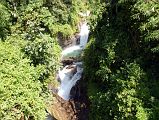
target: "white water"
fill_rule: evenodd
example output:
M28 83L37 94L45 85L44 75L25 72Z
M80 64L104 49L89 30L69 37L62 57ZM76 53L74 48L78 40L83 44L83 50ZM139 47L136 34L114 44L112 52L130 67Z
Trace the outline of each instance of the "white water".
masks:
M72 69L69 68L69 66L66 66L62 69L64 70L59 71L59 76L61 83L58 91L58 95L65 100L69 100L70 98L70 92L72 88L76 83L77 81L81 79L83 70L82 66L82 62L74 62L73 65L74 68ZM65 56L69 56L71 57L81 55L82 51L85 47L87 43L89 34L89 28L87 24L88 23L83 23L81 27L80 34L80 45L76 45L68 48L62 51L62 57L65 58ZM73 72L77 71L76 72L76 73Z
M86 45L88 40L89 32L89 28L86 22L81 26L80 37L80 47L81 45L84 49Z
M77 71L73 76L70 74L65 75L68 77L64 77L66 78L62 80L64 81L61 81L60 90L59 88L58 95L64 99L65 100L69 100L70 96L70 93L71 89L81 77L82 71L83 73L83 68L81 68L77 66Z
M79 45L75 45L65 49L66 50L63 50L61 54L62 54L62 59L75 58L76 59L77 57L78 59L81 54L83 49L85 48L88 41L89 32L89 28L86 22L84 23L83 23L81 27L80 34L79 33L80 37L80 44Z
M83 49L82 47L78 45L73 45L75 46L72 46L68 48L66 48L66 49L62 51L62 58L61 59L75 58L78 58L80 56Z
M82 48L78 45L74 45L76 46L72 46L68 48L66 48L66 49L62 51L62 56L64 54L68 54L72 52L72 51L76 51L81 49Z

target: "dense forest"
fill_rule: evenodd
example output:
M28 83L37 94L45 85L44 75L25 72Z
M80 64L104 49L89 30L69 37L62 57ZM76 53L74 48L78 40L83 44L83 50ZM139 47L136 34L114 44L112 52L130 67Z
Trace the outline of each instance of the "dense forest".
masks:
M109 3L109 0L105 2L105 6L98 7L98 18L92 18L90 24L92 24L92 33L90 37L90 41L85 52L85 73L86 77L89 81L88 87L88 91L89 97L91 101L90 112L90 119L93 120L136 120L146 120L150 119L155 120L159 119L159 80L159 68L158 70L159 64L159 41L159 0L111 0Z
M78 14L77 14L80 10L84 10L85 3L83 3L79 0L70 1L50 0L1 0L0 3L0 81L0 119L3 120L40 120L44 120L46 116L46 112L45 110L47 106L46 103L52 98L47 89L48 83L56 84L55 78L55 74L60 65L59 61L61 49L57 41L59 34L62 39L66 39L73 35L77 30L77 25L76 25L79 21Z
M83 55L84 67L84 73L83 75L84 81L87 86L87 95L89 98L90 103L89 110L89 120L159 120L159 114L159 43L159 0L72 0L1 0L0 3L0 120L45 120L47 114L46 110L52 100L52 96L47 88L48 84L52 84L56 87L56 73L60 66L60 53L62 49L59 44L59 38L62 40L69 39L77 33L78 33L78 24L80 23L81 19L78 14L79 12L90 11L90 15L87 19L90 27L90 31L89 41Z

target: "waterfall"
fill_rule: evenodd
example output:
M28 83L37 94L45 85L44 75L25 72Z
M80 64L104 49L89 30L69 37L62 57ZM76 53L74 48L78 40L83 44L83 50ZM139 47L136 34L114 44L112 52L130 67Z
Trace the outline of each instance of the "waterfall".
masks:
M80 34L79 33L80 37L80 44L79 45L75 45L65 49L65 50L62 51L62 59L67 59L71 58L78 59L80 57L83 50L85 48L88 41L89 32L89 28L86 22L84 23L83 23L81 27Z
M86 22L81 26L80 37L80 46L84 48L85 48L86 45L88 40L89 32L89 28Z
M70 92L72 88L76 83L77 81L81 79L83 70L82 63L83 62L74 62L73 65L69 65L65 66L62 70L59 70L58 74L60 81L60 85L58 91L58 95L65 100L69 100L70 98ZM62 60L68 59L71 58L76 59L78 61L77 59L81 56L82 52L86 45L88 40L89 32L89 28L86 22L81 25L80 34L80 43L79 45L75 45L65 49L66 50L63 50L61 54L62 54Z
M64 99L65 100L69 100L70 96L70 93L71 89L81 77L82 71L83 73L83 68L81 68L77 66L77 71L72 77L70 74L65 76L68 76L64 79L63 80L61 83L60 90L59 88L58 95Z

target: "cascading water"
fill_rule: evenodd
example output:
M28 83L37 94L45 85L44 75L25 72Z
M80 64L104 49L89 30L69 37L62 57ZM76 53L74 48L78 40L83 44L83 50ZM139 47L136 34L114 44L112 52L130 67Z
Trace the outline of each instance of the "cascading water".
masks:
M62 48L68 47L68 48L64 49L61 54L61 63L62 61L64 67L58 71L58 80L60 83L58 90L51 86L47 86L51 88L49 88L56 96L54 100L54 103L49 107L48 112L50 115L47 116L46 120L52 120L56 119L61 120L74 120L79 119L83 120L88 118L88 110L87 97L86 93L85 84L81 84L83 83L81 77L82 77L83 69L81 58L81 55L87 43L89 34L89 27L86 22L82 22L82 21L86 21L85 17L89 16L90 12L90 11L85 12L87 13L78 13L81 17L81 22L78 27L79 27L80 32L77 36L76 39L71 39L71 43L69 40L70 43L66 45L67 41L68 40L62 42L61 45ZM81 82L77 86L72 89L76 84L78 80L80 80L81 78ZM75 98L71 101L70 98ZM59 38L59 42L61 42L60 40ZM68 46L72 45L69 47Z
M59 91L58 90L58 95L64 99L65 100L69 100L70 96L70 93L71 89L81 77L82 71L83 73L83 68L81 68L77 66L77 71L72 77L71 73L66 75L64 75L68 77L64 77L63 81L61 81L61 85Z
M58 95L65 100L69 100L70 98L70 92L72 88L76 83L77 81L81 79L83 70L82 66L82 62L74 62L73 65L69 65L64 67L63 69L59 71L58 75L61 83L60 84L58 91ZM81 25L80 34L80 43L79 45L75 45L68 48L62 51L62 58L63 60L71 58L74 58L72 59L79 61L77 60L81 55L81 54L87 43L89 34L89 28L86 22Z
M84 48L85 48L86 44L87 44L89 32L89 28L86 22L81 26L80 37L80 46Z

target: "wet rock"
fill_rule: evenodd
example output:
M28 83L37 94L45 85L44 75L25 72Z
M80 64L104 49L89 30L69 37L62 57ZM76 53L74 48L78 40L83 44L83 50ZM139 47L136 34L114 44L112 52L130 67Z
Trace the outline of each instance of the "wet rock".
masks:
M78 35L74 35L70 37L67 37L67 38L63 36L63 34L59 32L58 35L58 42L60 46L64 49L74 45L76 45L78 37Z
M64 66L73 64L74 60L75 59L64 59L66 60L62 60L61 62L63 65Z
M66 101L61 98L60 98L56 93L54 102L50 109L52 115L58 120L88 120L89 105L88 96L87 98L86 83L82 78L80 81L78 81L76 85L71 89L71 96L73 96L69 101ZM75 94L73 95L72 94L73 92Z
M48 114L46 118L46 120L58 120L56 119L49 114Z

